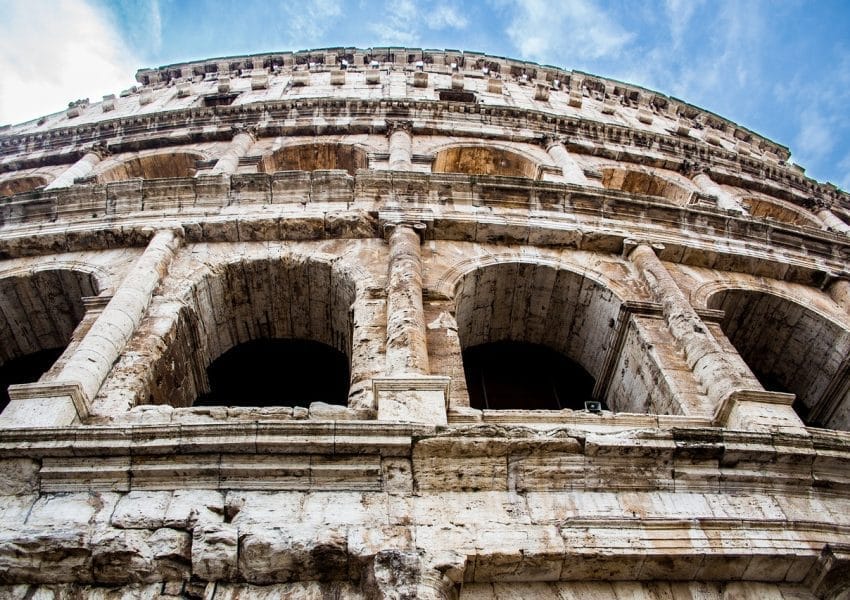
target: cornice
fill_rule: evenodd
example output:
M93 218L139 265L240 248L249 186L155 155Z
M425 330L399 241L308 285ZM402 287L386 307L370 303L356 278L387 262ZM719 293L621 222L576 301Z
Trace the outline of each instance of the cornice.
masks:
M766 159L744 155L712 145L702 140L671 133L661 134L579 117L559 115L539 110L481 104L450 103L432 100L329 98L316 97L269 101L234 106L196 107L119 118L54 129L45 132L0 136L0 156L7 156L0 164L0 172L72 162L84 153L83 149L67 150L81 145L101 144L112 152L118 152L231 139L233 125L256 127L258 137L293 135L387 133L387 121L411 121L415 133L481 137L480 130L458 130L452 126L457 121L467 121L513 131L533 129L533 139L515 140L515 134L506 133L504 139L518 141L541 141L548 136L566 137L569 151L622 161L677 169L685 161L696 159L702 162L722 179L752 187L761 179L777 182L779 194L785 185L805 194L850 199L850 195ZM312 123L317 110L339 112L340 122ZM40 156L15 158L14 154L30 154L38 151ZM738 171L752 175L753 179L735 175Z
M18 195L0 207L0 256L7 258L56 252L140 245L147 239L143 229L168 219L185 227L187 243L382 238L377 214L390 205L403 212L428 209L433 225L425 234L428 239L521 244L569 248L619 254L625 239L637 236L666 246L661 259L818 285L831 275L845 272L850 256L850 238L823 230L760 220L697 204L682 207L664 203L660 199L595 188L514 178L361 170L353 177L344 172L326 173L314 180L310 172L296 172L150 180L133 180L103 185L78 185L64 189ZM399 207L398 198L409 199Z

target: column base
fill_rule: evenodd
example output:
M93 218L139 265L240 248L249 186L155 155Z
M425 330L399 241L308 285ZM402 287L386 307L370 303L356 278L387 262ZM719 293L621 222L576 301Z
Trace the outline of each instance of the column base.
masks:
M13 385L9 387L10 402L0 415L0 427L22 428L68 426L89 416L89 404L80 384L76 382L37 382L35 383Z
M447 408L449 399L450 377L417 375L409 375L373 378L373 393L377 403L379 421L395 421L441 425L447 424Z
M714 420L715 425L733 429L748 431L777 431L805 433L805 425L791 406L795 398L795 394L768 391L764 390L739 390L731 393L721 402L715 413Z

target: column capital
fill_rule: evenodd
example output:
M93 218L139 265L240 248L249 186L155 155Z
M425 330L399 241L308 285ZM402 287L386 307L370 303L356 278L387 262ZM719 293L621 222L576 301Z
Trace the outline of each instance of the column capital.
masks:
M688 178L693 178L700 174L710 175L710 164L699 161L684 160L680 167L679 171Z
M236 124L231 126L232 137L235 137L240 134L245 134L249 135L252 139L256 140L258 136L259 129L257 125L252 125Z
M83 149L85 154L91 153L96 155L101 160L111 155L111 153L106 144L107 143L99 143L93 144Z
M806 208L816 211L821 210L829 210L832 208L833 204L832 200L822 197L817 197L813 196L806 199L805 204Z
M623 249L622 256L627 259L635 249L640 246L645 246L652 250L657 255L665 249L664 244L643 239L631 238L625 238L623 241Z
M541 145L548 151L552 146L559 145L565 145L568 137L560 135L554 134L544 134L540 139Z
M387 119L386 123L387 135L388 137L398 131L402 131L411 134L413 129L413 121L411 120Z

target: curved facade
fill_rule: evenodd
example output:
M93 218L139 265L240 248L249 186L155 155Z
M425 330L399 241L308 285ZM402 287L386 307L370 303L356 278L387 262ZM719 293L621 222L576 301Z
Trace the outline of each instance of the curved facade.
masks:
M850 196L806 177L783 147L716 115L655 92L588 74L471 53L396 48L336 49L217 59L138 71L135 88L0 131L0 382L11 385L0 419L0 593L14 597L175 598L403 598L485 600L508 598L847 598L850 589Z

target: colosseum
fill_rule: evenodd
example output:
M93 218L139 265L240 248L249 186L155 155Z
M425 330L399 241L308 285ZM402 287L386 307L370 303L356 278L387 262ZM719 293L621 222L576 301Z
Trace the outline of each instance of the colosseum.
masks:
M34 599L388 599L798 600L850 598L850 195L807 177L785 148L715 114L654 91L589 74L476 53L398 48L334 48L215 59L139 70L135 87L97 101L78 100L59 113L0 130L0 381L8 393L0 402L0 597Z

